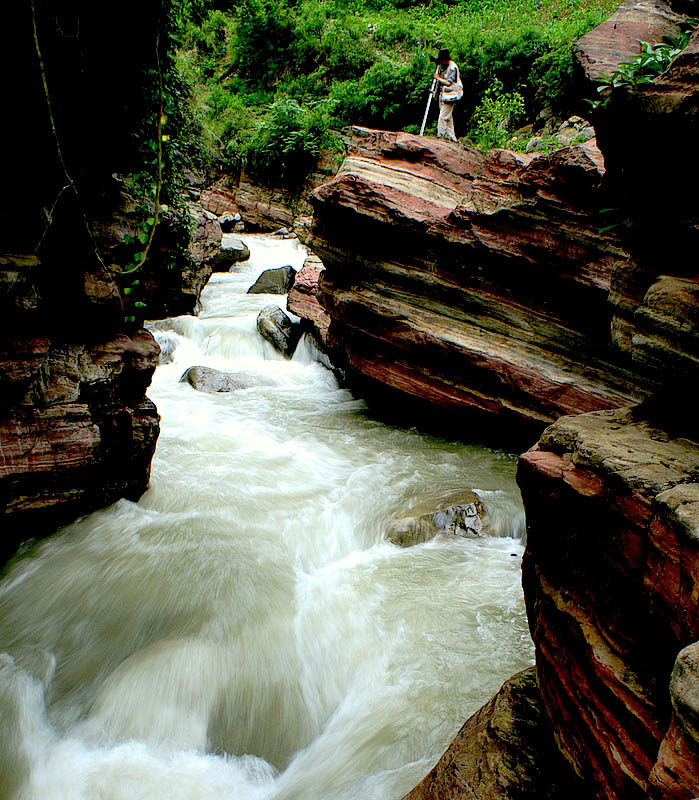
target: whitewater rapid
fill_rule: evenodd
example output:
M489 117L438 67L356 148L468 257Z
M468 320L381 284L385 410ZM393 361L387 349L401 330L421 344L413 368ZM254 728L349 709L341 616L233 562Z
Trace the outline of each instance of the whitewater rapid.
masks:
M283 360L256 332L256 315L269 302L285 306L284 297L245 294L263 269L289 263L300 268L305 252L296 241L245 235L252 258L229 274L215 274L204 291L200 317L179 317L157 336L176 345L174 362L158 367L149 394L163 417L150 488L138 503L121 501L70 526L15 560L0 585L0 798L11 800L272 800L397 800L424 776L466 718L497 690L505 678L533 662L520 585L523 515L510 455L382 425L312 357L310 341L303 339L292 361ZM389 518L436 489L475 488L490 510L496 535L481 539L441 539L403 550L384 541ZM228 394L201 394L178 378L194 364L245 373L256 385Z

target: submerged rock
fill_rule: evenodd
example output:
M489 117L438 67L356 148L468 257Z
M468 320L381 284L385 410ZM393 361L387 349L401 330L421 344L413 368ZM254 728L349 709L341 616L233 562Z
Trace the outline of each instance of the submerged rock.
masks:
M275 305L270 305L261 310L257 318L257 328L262 337L269 342L280 352L289 358L293 355L301 334L301 327L298 323L294 323L284 311Z
M485 510L480 499L471 489L445 493L440 497L427 499L412 509L408 515L394 518L389 524L386 531L387 538L393 543L404 547L428 541L439 534L463 537L480 537L484 531Z
M165 331L156 331L153 334L160 348L159 365L171 364L174 360L174 354L178 344L177 338L173 333Z
M296 272L292 266L287 265L279 268L266 270L261 274L253 285L248 289L248 293L277 294L286 294L294 284Z
M235 373L224 372L211 368L200 366L193 366L186 370L179 382L188 382L195 390L210 393L229 392L249 388L255 384L248 377Z
M534 666L508 679L497 694L465 723L447 750L429 774L402 800L550 800L559 799L571 800L579 796L578 782L557 750L552 730L545 715Z

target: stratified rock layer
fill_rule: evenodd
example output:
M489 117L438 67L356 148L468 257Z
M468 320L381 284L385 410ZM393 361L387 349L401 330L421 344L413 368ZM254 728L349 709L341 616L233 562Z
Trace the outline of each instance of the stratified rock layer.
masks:
M575 800L578 788L556 748L552 731L544 714L534 667L513 675L495 696L466 722L437 764L421 783L406 796L403 800L555 800Z
M316 216L310 245L326 265L321 282L322 301L331 319L328 341L334 362L347 369L364 394L385 395L387 389L454 413L476 413L491 423L532 437L560 415L614 407L644 394L646 382L623 367L610 344L607 299L613 267L629 258L614 233L599 231L605 225L597 212L603 202L599 189L605 170L594 140L544 156L523 155L497 149L486 155L444 141L356 128L348 157L336 177L313 193Z
M159 430L159 419L155 406L144 396L158 361L159 347L146 331L130 336L122 334L86 342L44 337L1 342L0 349L0 381L3 413L0 422L0 441L3 457L0 466L0 513L2 517L1 556L6 556L24 539L45 534L59 525L123 497L138 499L148 485L151 462Z
M320 288L319 287L321 275L324 270L323 262L313 253L309 253L305 260L302 268L296 274L294 283L288 293L287 304L288 311L302 318L309 326L322 345L326 347L330 322L330 318L321 303L319 297Z
M639 409L608 411L563 418L546 430L538 444L519 459L518 479L526 509L528 542L523 564L523 583L543 700L563 753L598 797L628 799L645 797L660 745L670 726L670 677L678 651L699 638L699 444L674 437L642 420ZM699 759L693 759L693 779L699 774Z

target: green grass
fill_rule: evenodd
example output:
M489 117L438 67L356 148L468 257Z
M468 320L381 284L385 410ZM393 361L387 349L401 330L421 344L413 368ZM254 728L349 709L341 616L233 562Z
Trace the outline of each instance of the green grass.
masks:
M191 88L191 107L209 152L221 154L229 170L244 165L262 179L298 185L312 165L319 148L334 145L333 129L350 123L395 129L413 129L420 121L433 68L427 57L441 47L449 47L461 70L465 93L455 115L458 134L466 134L489 89L497 85L504 95L515 93L522 98L523 118L531 117L548 104L564 114L570 109L572 69L571 43L613 13L619 0L468 0L449 6L438 0L424 4L401 0L243 0L230 12L207 8L208 0L191 0L179 10L180 33L176 64L181 76Z

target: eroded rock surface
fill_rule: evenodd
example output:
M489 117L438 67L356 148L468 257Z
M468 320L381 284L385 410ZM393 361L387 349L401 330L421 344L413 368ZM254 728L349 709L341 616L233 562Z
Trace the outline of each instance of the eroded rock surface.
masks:
M563 752L597 797L623 800L645 797L661 742L668 732L671 714L669 680L677 653L699 637L699 443L675 437L643 420L640 410L616 410L563 418L546 430L538 444L521 457L517 476L527 514L527 547L523 564L523 582L542 695Z
M630 257L614 232L603 232L601 185L605 169L594 140L546 155L524 155L496 149L486 156L455 144L410 135L355 128L349 154L337 176L313 193L316 214L311 245L325 264L321 282L322 302L331 319L328 342L333 362L347 369L361 393L375 399L395 394L459 416L470 415L523 436L534 436L560 415L614 407L646 394L648 383L625 365L609 339L611 312L607 300L613 268Z
M22 539L44 535L62 524L125 496L136 501L148 485L151 461L160 428L156 407L144 396L158 361L159 349L149 332L128 336L124 334L84 342L48 337L3 341L0 345L0 378L3 412L0 422L0 444L3 456L0 465L0 512L3 516L0 555L6 557Z
M419 504L411 508L407 515L397 515L389 524L386 531L386 538L393 543L404 547L428 541L438 535L465 537L478 537L485 534L486 522L485 511L481 499L471 490L443 492L440 496L426 498Z
M681 650L674 667L670 686L672 705L672 720L668 731L662 741L657 760L650 776L650 797L666 800L683 800L687 797L699 797L699 642Z
M276 349L288 358L292 356L301 335L300 325L293 322L278 306L270 305L260 311L256 322L257 328L262 337Z
M534 667L510 677L495 696L466 722L431 772L402 800L573 800L582 799L579 786L557 750L552 730L544 712Z
M608 19L580 39L575 46L575 56L583 67L587 80L594 81L602 75L609 75L623 62L629 61L639 53L639 41L654 43L662 42L664 37L676 37L680 32L679 23L684 19L683 15L673 10L670 5L662 0L624 0L618 10Z
M222 371L207 367L199 366L194 366L187 369L179 381L189 383L195 390L210 393L225 393L248 388L255 384L246 376L241 374Z
M296 273L294 283L289 292L287 300L287 309L307 322L322 345L327 346L328 331L330 323L330 318L320 301L320 282L324 267L321 260L314 253L309 253L304 262L302 269Z

